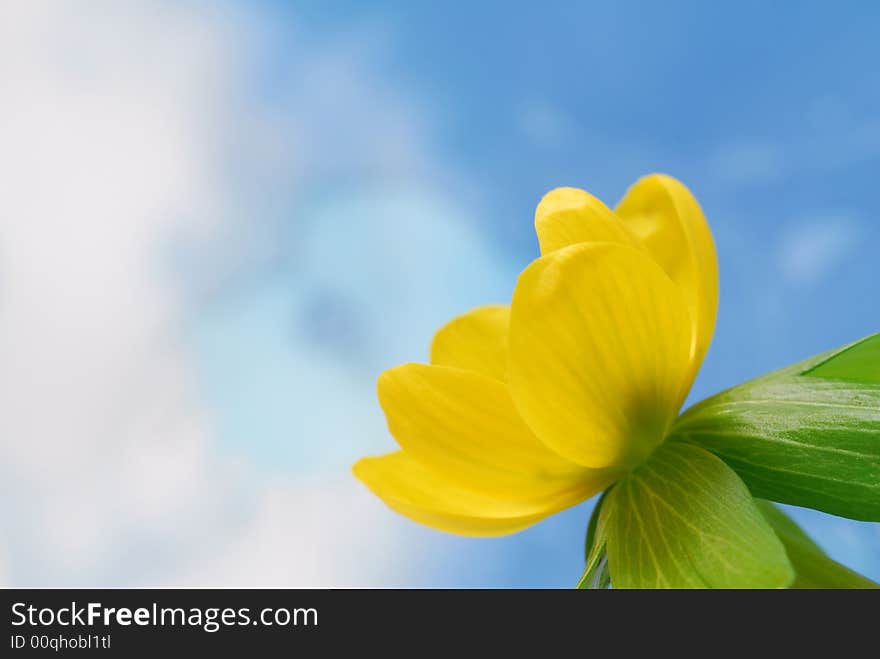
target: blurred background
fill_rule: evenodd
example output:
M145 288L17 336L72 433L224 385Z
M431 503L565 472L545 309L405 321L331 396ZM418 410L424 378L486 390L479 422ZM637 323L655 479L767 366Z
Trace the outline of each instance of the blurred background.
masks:
M423 361L434 329L474 305L508 301L517 273L538 254L532 221L536 201L553 186L578 185L614 204L639 175L662 170L683 180L701 201L715 234L720 259L721 297L717 334L690 400L879 330L880 218L880 8L874 3L743 2L485 3L3 0L0 4L0 551L0 583L21 586L192 585L573 586L582 569L582 540L592 501L509 538L477 540L440 534L394 515L350 475L356 458L394 448L373 393L379 371L404 361ZM880 580L880 527L796 509L792 514L838 559Z

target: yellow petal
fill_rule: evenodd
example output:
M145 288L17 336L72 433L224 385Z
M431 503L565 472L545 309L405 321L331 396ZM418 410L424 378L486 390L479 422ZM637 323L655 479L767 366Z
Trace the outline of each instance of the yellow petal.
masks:
M600 200L583 190L564 187L552 190L543 197L536 210L535 217L535 225L542 253L546 255L558 249L582 242L613 242L628 245L636 245L636 241L619 218Z
M518 411L540 439L559 454L588 467L632 466L640 462L664 437L687 391L692 327L682 293L657 264L640 250L610 243L580 243L535 260L520 276L512 301L508 383Z
M473 371L501 380L506 378L507 342L509 319L509 305L492 305L477 308L449 322L436 333L431 346L430 357L431 364L450 366Z
M585 499L588 495L567 500L563 497L530 503L523 503L500 500L457 486L402 452L396 452L387 455L362 459L355 464L353 470L357 477L392 509L419 523L447 532L472 536L495 536L516 532L561 509Z
M407 453L442 477L469 489L497 497L516 500L531 500L571 490L593 494L609 483L613 475L602 471L586 469L555 454L537 439L515 410L507 386L500 381L469 371L450 367L418 364L407 364L383 372L378 381L379 400L386 416L390 432Z
M630 188L615 211L627 227L675 283L683 289L695 330L690 353L692 378L696 373L709 346L714 330L718 300L718 275L716 251L711 233L698 202L684 185L672 177L660 174L654 174L641 179Z

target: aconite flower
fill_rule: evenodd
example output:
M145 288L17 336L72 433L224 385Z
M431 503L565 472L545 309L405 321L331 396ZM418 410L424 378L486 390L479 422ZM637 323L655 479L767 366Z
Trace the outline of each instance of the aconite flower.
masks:
M667 175L650 175L636 182L613 211L584 190L563 187L549 192L536 208L535 223L542 255L520 274L510 306L479 307L442 327L432 341L429 364L410 363L387 370L379 377L378 396L399 451L358 461L353 473L392 509L422 524L457 534L491 536L514 532L597 494L646 461L665 440L696 375L713 335L718 297L717 261L712 237L699 205L684 185Z

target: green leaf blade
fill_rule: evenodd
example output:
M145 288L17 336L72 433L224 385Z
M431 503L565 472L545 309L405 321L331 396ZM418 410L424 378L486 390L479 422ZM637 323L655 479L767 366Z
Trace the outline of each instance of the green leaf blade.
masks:
M829 358L802 372L805 376L829 379L838 379L852 382L880 384L880 332L855 343L844 348Z
M768 501L756 500L758 507L781 541L796 573L792 588L807 589L878 589L880 585L861 575L832 559L783 511L779 507Z
M600 514L609 491L605 491L598 499L591 514L587 529L585 541L585 551L586 567L581 577L576 585L576 589L606 589L610 584L610 576L606 551L607 531L607 525L603 524L600 527Z
M880 521L880 385L870 379L880 375L875 372L874 359L880 344L880 334L735 387L710 398L688 410L677 420L669 439L699 446L719 456L741 476L754 496L866 521Z
M600 513L599 528L606 528L606 544L612 583L615 588L778 588L788 586L795 576L782 544L758 509L744 484L720 459L695 446L666 443L660 447L648 461L621 481L609 493Z

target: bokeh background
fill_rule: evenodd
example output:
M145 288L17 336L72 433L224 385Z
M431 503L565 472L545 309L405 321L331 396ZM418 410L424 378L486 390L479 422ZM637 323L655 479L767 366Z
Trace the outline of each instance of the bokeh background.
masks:
M354 459L394 448L373 393L378 372L403 361L424 360L433 329L474 305L509 300L516 274L538 254L531 213L543 193L559 184L585 187L612 205L641 174L663 170L686 182L702 202L716 236L722 274L717 335L692 394L694 400L772 369L879 330L880 8L876 3L740 2L487 3L2 0L0 18L0 581L9 585L243 585L572 586L582 569L582 539L592 501L507 539L463 539L422 528L392 514L349 474ZM795 509L794 514L833 556L880 579L880 527Z

